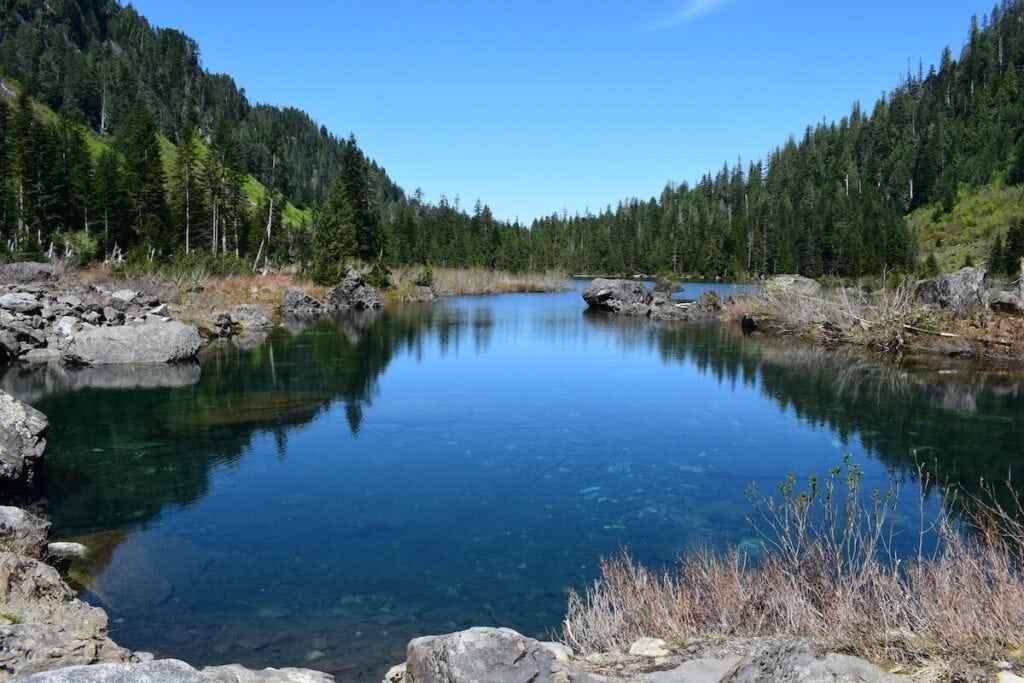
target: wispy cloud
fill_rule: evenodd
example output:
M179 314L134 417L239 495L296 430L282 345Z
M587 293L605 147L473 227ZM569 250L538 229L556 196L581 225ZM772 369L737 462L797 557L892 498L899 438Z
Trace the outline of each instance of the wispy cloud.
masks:
M711 13L725 4L730 0L690 0L687 6L678 11L660 24L659 28L667 29L689 23L701 17Z

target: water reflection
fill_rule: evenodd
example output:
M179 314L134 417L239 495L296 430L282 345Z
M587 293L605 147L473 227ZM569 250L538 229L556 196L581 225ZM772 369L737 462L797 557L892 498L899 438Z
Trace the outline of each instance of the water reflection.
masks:
M878 358L750 337L718 324L673 325L584 312L577 294L475 297L288 324L252 348L230 343L208 349L197 366L91 373L55 367L11 369L0 382L47 413L54 425L43 472L56 534L84 538L96 552L75 574L116 617L115 635L128 645L196 661L315 666L350 680L379 678L384 667L400 659L408 637L480 624L501 623L539 636L558 625L567 589L593 578L598 557L628 544L642 562L667 562L696 542L749 542L743 490L750 479L770 486L787 473L820 474L848 452L865 462L869 480L879 482L891 471L908 478L921 458L935 459L941 476L966 483L1001 478L1023 452L1021 377L983 366L881 363Z

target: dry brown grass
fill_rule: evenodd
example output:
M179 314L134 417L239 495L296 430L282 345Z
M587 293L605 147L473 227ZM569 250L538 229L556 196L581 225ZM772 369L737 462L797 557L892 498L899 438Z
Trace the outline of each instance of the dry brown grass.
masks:
M566 274L557 272L537 273L514 273L506 271L477 268L464 269L450 268L432 268L433 282L431 286L436 296L449 296L506 293L535 293L571 290L572 285ZM396 289L413 286L417 279L421 277L424 271L424 267L403 267L392 269L391 274L392 287Z
M285 288L297 286L318 299L322 299L328 288L298 279L292 271L273 272L266 275L257 273L244 275L212 276L201 267L177 269L131 276L112 277L107 268L97 267L73 273L75 281L86 284L105 286L114 289L123 287L156 294L161 300L175 304L176 317L187 320L196 320L216 311L220 311L239 304L261 304L272 310L280 306Z
M678 641L712 635L735 637L787 636L814 639L836 649L915 670L919 679L949 680L1002 660L1021 661L1024 651L1024 530L1019 496L1016 510L990 505L972 505L964 514L975 533L968 533L946 511L931 528L921 527L921 546L912 558L898 558L891 547L897 487L866 493L859 490L859 471L849 466L799 492L788 479L775 496L755 498L757 513L752 517L765 542L767 553L757 561L736 549L721 553L702 550L685 555L675 567L658 573L636 564L626 552L601 562L602 577L582 595L572 593L563 627L564 642L582 652L621 650L643 635ZM937 550L925 551L925 531L937 536ZM1001 534L997 530L1010 528L1019 535Z
M859 345L889 351L903 349L907 332L905 326L921 318L921 309L917 304L915 294L916 288L913 280L902 280L868 292L859 287L841 287L825 290L816 295L764 290L738 297L725 313L728 317L737 321L746 316L757 318L763 327L777 332L802 336L826 343Z

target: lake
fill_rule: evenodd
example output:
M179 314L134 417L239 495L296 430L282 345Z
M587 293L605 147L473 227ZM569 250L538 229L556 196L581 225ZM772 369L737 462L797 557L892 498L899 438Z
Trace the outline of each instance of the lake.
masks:
M72 568L86 599L109 610L112 635L120 644L201 665L237 661L250 666L303 666L333 672L342 680L378 680L389 666L402 661L409 638L479 625L504 625L543 639L558 631L569 589L581 590L597 576L599 559L626 547L641 562L661 566L695 545L759 547L745 493L751 481L768 492L787 475L822 475L848 454L865 469L867 486L902 481L901 510L911 528L923 494L929 515L941 504L940 492L917 481L917 462L954 483L1003 478L1024 453L1024 394L1020 375L970 364L903 363L743 334L719 323L666 324L587 313L578 292L467 297L287 326L266 337L207 349L199 364L128 371L110 368L12 367L0 380L4 389L42 410L52 421L42 478L55 538L81 540L93 549L90 561ZM707 286L729 293L730 286L687 283L683 296L694 298Z

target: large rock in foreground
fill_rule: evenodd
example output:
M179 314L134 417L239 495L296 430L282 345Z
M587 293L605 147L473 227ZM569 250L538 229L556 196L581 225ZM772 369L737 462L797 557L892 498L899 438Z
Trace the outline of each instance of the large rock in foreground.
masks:
M583 290L582 295L585 301L592 310L609 311L624 314L645 316L649 314L651 305L654 299L654 293L640 282L630 280L597 278L593 281Z
M102 609L90 606L76 598L75 592L62 580L56 569L37 560L10 552L0 552L0 604L5 618L0 621L0 675L19 677L60 667L103 662L128 662L132 654L110 640L106 633L107 616Z
M365 310L384 307L385 303L383 297L380 292L370 285L366 284L361 274L356 269L350 269L343 281L328 292L323 303L323 311L328 312L350 310Z
M921 304L934 305L952 312L956 317L965 317L974 310L985 307L987 303L987 296L985 282L986 272L980 268L966 267L954 272L941 275L924 282L920 287L918 293Z
M509 629L472 628L461 632L438 636L430 636L414 639L408 644L405 680L411 683L454 683L458 682L523 683L553 683L561 668L554 653L537 641Z
M180 362L194 358L203 341L195 327L176 321L95 328L76 333L63 352L64 359L70 362L91 365Z
M182 661L174 659L160 659L147 662L68 667L34 675L22 680L26 683L331 683L336 679L322 672L295 668L252 670L236 665L206 667L200 671Z
M45 449L46 442L43 437L48 427L47 418L39 411L17 400L5 392L0 391L0 490L29 487L34 483L36 467Z

